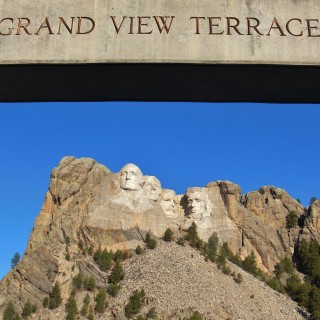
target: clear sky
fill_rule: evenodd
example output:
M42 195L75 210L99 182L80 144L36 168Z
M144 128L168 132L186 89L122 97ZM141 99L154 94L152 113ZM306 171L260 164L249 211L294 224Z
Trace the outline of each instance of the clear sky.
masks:
M102 102L98 103L44 103L0 104L0 178L0 211L1 215L0 234L0 279L10 268L10 261L16 251L23 254L35 219L39 212L49 184L50 172L59 162L61 158L68 155L93 158L115 172L128 162L136 163L146 175L156 175L164 188L174 189L178 193L184 193L187 187L206 185L209 181L222 180L229 180L241 185L243 193L257 189L265 185L273 185L285 189L292 197L300 199L305 206L313 196L320 198L320 121L320 105L233 104L193 103L146 103Z

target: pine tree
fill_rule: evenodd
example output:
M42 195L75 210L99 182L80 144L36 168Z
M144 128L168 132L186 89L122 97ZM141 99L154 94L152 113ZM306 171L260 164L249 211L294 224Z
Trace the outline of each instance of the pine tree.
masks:
M106 291L103 287L103 289L100 289L100 290L96 297L95 301L96 301L95 310L97 313L101 313L100 314L105 312L107 305L107 303L106 296L107 298Z
M320 318L320 289L314 286L310 295L310 299L309 308L310 313L311 313L314 320L319 320Z
M81 273L78 273L73 279L73 284L74 288L78 289L79 291L82 287L83 283L83 277Z
M110 283L107 288L107 290L108 294L114 297L117 295L120 289L120 285L119 285L115 283Z
M112 262L113 256L112 252L108 252L105 248L102 252L100 248L99 249L94 255L94 260L97 264L101 271L106 271L110 269L112 265Z
M11 267L12 269L15 268L18 263L19 263L20 259L21 258L19 253L17 252L16 252L11 260Z
M205 246L204 248L205 252L206 253L208 257L212 262L215 261L217 253L219 240L216 232L209 237L208 242Z
M12 301L9 301L7 304L3 314L3 320L20 320L20 318L18 314L15 309L13 304Z
M138 314L142 306L144 298L145 298L145 293L143 289L141 290L135 290L131 296L130 296L128 304L125 307L125 315L129 318L131 318L132 315L134 315Z
M292 262L290 258L286 257L280 261L280 262L275 265L275 273L277 277L280 277L283 273L292 274L293 274L294 270L294 267Z
M317 197L313 196L314 197L311 197L309 205L311 205L316 201L318 200Z
M285 293L286 291L284 286L280 280L276 277L275 277L271 279L267 282L268 286L277 291L281 293Z
M297 275L293 274L290 278L287 279L286 288L286 290L289 295L293 300L297 301L299 295L299 291L301 286L301 281L299 277Z
M85 279L83 283L84 288L89 291L93 291L95 289L96 285L96 281L91 275L90 277Z
M125 276L123 268L120 262L121 261L116 261L116 262L108 279L109 283L115 283L115 284L119 282L124 279L124 275Z
M120 261L121 261L125 260L128 256L128 255L127 251L123 251L118 249L115 253L114 256L114 260L115 262Z
M230 250L227 242L224 242L219 251L219 254L216 260L217 260L218 267L226 267L226 261L230 255Z
M65 308L67 313L66 318L66 320L74 320L76 319L77 309L77 304L75 298L72 296L70 296L68 300Z
M83 306L81 310L81 315L85 316L89 313L88 312L90 301L90 297L88 293L87 293L83 301Z
M92 307L90 307L89 310L88 316L88 320L94 320L94 313Z
M203 242L199 237L197 231L197 226L194 221L190 227L189 227L186 235L185 238L189 243L191 246L199 249L203 246Z
M296 227L298 224L298 218L299 218L297 214L298 213L292 212L291 211L287 217L286 216L287 227L288 229Z
M25 319L29 316L36 311L36 306L31 304L29 300L28 300L25 304L23 308L22 313L21 315L23 319Z
M57 282L53 288L50 294L49 295L49 309L55 309L60 305L62 301L61 296L61 292L59 283Z
M246 257L242 263L243 267L244 270L254 275L256 275L258 274L258 270L256 262L255 255L253 251L251 251L250 255Z
M169 242L173 240L173 231L169 228L167 228L164 234L163 239L164 241Z
M155 249L157 244L156 240L152 238L151 239L151 235L149 231L146 235L145 241L147 245L148 248L151 249Z

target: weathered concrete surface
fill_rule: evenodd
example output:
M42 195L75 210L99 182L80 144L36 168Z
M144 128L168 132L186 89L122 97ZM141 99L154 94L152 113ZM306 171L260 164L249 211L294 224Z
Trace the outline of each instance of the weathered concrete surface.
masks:
M318 48L320 2L316 0L269 0L265 1L223 0L216 1L206 0L201 1L161 0L156 1L142 0L138 1L126 0L97 0L89 2L84 0L54 1L41 0L33 3L23 0L0 0L0 63L71 63L127 62L215 63L312 64L320 64ZM167 31L163 26L162 16L167 22ZM60 21L61 16L70 30Z

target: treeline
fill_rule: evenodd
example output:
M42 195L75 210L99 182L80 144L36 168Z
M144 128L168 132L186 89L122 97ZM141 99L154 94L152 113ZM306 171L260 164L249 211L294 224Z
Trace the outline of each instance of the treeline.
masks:
M298 247L294 256L294 264L290 258L286 257L275 266L275 277L269 281L269 285L276 290L282 293L287 293L291 298L310 312L313 320L320 320L320 247L318 242L313 239L308 242L306 239L302 239ZM297 274L296 269L305 275L302 277Z

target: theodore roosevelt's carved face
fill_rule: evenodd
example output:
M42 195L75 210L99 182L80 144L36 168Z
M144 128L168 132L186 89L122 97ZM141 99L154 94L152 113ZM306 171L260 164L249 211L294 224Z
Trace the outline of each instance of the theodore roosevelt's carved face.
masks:
M136 191L141 190L143 185L143 175L141 171L136 165L132 164L127 164L121 169L120 174L120 187L125 190Z
M161 199L160 204L162 208L167 216L172 216L176 215L176 195L174 191L172 190L163 190L161 195Z
M207 215L206 212L206 200L204 194L202 193L200 188L189 188L186 195L187 197L187 204L190 217L194 218L195 219L201 219L202 217Z
M160 195L161 191L161 184L159 180L156 177L152 176L145 176L144 179L145 183L144 185L144 189L146 192L147 197L155 202L159 200Z

